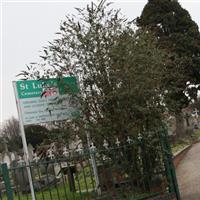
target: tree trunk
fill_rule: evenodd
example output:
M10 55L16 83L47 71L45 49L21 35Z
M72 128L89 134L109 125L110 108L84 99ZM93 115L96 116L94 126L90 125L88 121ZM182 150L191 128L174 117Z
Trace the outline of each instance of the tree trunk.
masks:
M176 121L176 128L175 133L176 131L176 137L179 138L183 136L184 134L185 136L185 130L184 117L182 112L181 111L175 114L177 115L175 115Z
M189 117L186 117L186 121L187 127L190 127Z

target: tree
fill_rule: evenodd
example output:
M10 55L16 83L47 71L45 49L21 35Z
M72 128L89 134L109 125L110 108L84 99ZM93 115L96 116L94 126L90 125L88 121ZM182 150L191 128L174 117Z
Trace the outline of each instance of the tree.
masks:
M182 134L183 130L183 118L181 113L181 109L187 106L191 100L196 99L200 81L200 35L197 24L192 20L188 12L184 9L180 5L177 0L149 0L142 12L141 16L137 19L137 23L139 27L143 28L147 28L155 32L156 38L160 47L168 52L173 53L173 57L171 59L174 64L167 67L169 71L176 69L180 72L182 76L177 79L173 79L172 77L168 76L166 80L166 89L165 102L171 112L175 113L177 122L177 135Z
M25 127L25 131L27 143L28 144L30 143L34 148L38 145L40 145L44 140L48 138L48 131L49 133L48 129L43 126L39 125L30 125Z
M200 111L200 98L198 97L196 101L192 103L191 102L190 108L191 106L191 109Z
M3 124L2 130L2 134L10 138L11 137L15 136L19 136L20 133L19 122L15 117L11 117L10 119L6 120Z
M44 48L43 62L39 64L43 69L42 74L39 66L29 66L29 71L23 74L25 79L34 78L38 78L61 77L65 75L71 75L79 77L80 89L80 93L77 98L80 106L81 116L77 119L73 120L74 131L81 137L85 138L85 132L89 133L94 140L101 142L105 139L109 139L114 142L113 137L125 138L128 134L137 137L136 133L144 129L152 129L161 125L162 121L162 114L165 109L162 97L163 80L166 76L176 76L177 78L178 73L169 74L166 70L166 63L170 64L169 54L164 51L159 49L151 33L145 30L141 31L134 31L134 23L129 21L122 16L118 10L108 10L105 1L101 1L99 5L92 4L85 9L77 9L78 13L75 17L67 16L66 20L61 23L59 35L49 46Z
M10 151L18 151L22 146L20 134L19 122L15 117L11 117L11 118L5 121L2 126L1 131L1 139L2 143L6 142ZM6 150L4 149L3 149L1 150Z
M59 35L50 45L44 48L43 62L38 64L29 66L29 70L22 74L24 79L32 79L56 77L62 81L62 76L75 76L79 78L80 91L78 95L71 95L72 99L79 104L80 116L68 121L69 126L68 131L82 139L83 145L87 144L86 135L87 133L98 148L101 149L105 138L111 146L116 146L116 138L126 143L128 135L137 142L133 145L134 150L126 149L124 153L128 158L128 162L123 163L123 169L129 169L130 165L135 167L131 173L135 174L139 182L145 182L145 188L149 190L149 185L147 180L151 180L155 171L159 171L163 166L161 155L159 130L163 125L163 114L166 108L163 102L163 97L165 92L164 87L166 77L178 77L178 70L172 72L166 68L171 65L171 54L159 48L155 39L149 30L139 30L135 31L135 24L122 17L118 10L110 10L103 0L99 5L92 4L85 9L78 9L78 14L74 17L67 16L66 20L61 23ZM122 161L120 150L115 157L115 165ZM130 172L126 171L126 175Z
M16 118L12 117L10 119L6 120L3 124L1 128L1 140L2 148L0 148L0 151L3 151L6 143L9 151L20 151L18 150L22 149L22 142L21 138L20 133L19 121ZM35 147L43 142L43 140L48 138L48 129L43 126L39 125L30 125L25 127L25 131L27 143L30 143Z

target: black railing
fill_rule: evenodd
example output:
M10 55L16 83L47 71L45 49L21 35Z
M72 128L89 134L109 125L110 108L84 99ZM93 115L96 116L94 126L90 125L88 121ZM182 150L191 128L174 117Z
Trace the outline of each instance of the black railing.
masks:
M160 139L153 141L148 137L134 139L121 143L115 143L112 148L105 144L102 149L98 150L92 145L90 149L86 150L80 149L70 154L68 153L59 157L51 156L51 159L47 161L42 160L38 160L31 162L27 165L23 162L14 163L10 169L4 168L4 174L7 169L7 178L3 177L5 182L9 180L11 189L7 190L7 195L10 199L25 200L31 199L29 183L27 172L27 168L31 169L33 184L36 200L69 200L116 199L129 199L127 200L144 199L156 195L172 195L175 193L171 189L171 179L169 178L168 159L169 159L166 155L166 151ZM5 195L2 194L2 199L5 200ZM167 154L169 157L169 152Z

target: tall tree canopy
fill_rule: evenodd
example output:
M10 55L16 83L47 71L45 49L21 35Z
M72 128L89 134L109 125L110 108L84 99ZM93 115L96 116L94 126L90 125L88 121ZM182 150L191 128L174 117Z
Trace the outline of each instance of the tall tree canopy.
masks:
M71 75L79 77L80 89L80 93L78 100L80 105L81 115L79 119L75 121L75 129L79 136L88 132L95 138L102 140L113 136L120 137L124 137L128 135L132 135L144 128L150 129L160 125L165 107L163 103L163 83L166 76L177 77L178 73L175 71L168 73L166 67L171 65L170 55L159 48L149 31L135 31L133 22L129 22L126 18L122 17L121 13L117 10L109 9L104 0L98 5L92 4L85 9L77 9L78 13L76 16L69 16L61 23L58 38L51 42L49 46L44 48L44 55L40 56L45 60L40 65L43 70L33 65L29 67L30 71L23 74L26 79L33 78L46 78L54 76L59 77L66 75Z
M191 19L190 15L187 10L183 9L177 0L149 0L143 10L141 16L137 20L138 26L148 28L154 31L160 47L176 55L172 57L172 61L174 61L173 68L179 69L183 76L181 78L174 80L169 77L166 87L168 91L166 102L170 99L171 104L167 104L172 111L179 112L184 107L186 107L191 99L196 99L198 87L200 82L200 35L198 27L196 23ZM168 69L171 70L171 65ZM189 94L189 98L187 97Z

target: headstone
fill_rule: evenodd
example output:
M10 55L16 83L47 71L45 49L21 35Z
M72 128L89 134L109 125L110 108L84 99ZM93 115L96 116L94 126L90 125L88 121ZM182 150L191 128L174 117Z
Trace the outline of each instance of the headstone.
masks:
M37 154L38 153L34 153L33 156L33 160L35 163L39 163L37 162L41 159L40 158Z
M11 161L12 161L16 160L16 156L14 152L11 152L10 155Z
M10 167L11 160L10 155L10 153L8 152L3 152L2 155L2 163L7 163L8 167Z
M4 148L4 152L8 152L8 148L7 143L5 140L5 138L3 144Z
M20 188L20 190L22 193L26 193L29 192L29 182L28 177L27 170L25 166L25 162L21 156L19 156L19 159L17 163L16 164L17 168L14 172L14 173L16 184L18 184Z
M169 116L166 121L168 130L168 135L170 136L174 136L176 127L175 117L173 116Z
M61 169L61 168L60 164L56 163L54 165L54 169L55 175L57 178L61 178L60 174L61 175L60 173Z
M20 191L23 193L30 193L30 189L28 177L27 168L25 164L25 162L22 157L23 156L19 156L18 161L13 161L13 167L15 167L15 169L11 171L15 172L13 173L13 177L16 185L19 185ZM31 167L31 172L33 180L33 186L35 190L35 191L39 191L41 188L41 184L39 182L35 180L35 176L34 169L35 168Z
M7 163L7 164L9 168L12 160L11 159L11 155L9 151L8 150L7 142L4 140L3 144L4 148L4 151L2 153L2 163Z
M47 170L47 166L44 162L44 164L39 164L39 168L41 175L42 175L46 174Z
M193 119L193 123L191 124L193 124L193 128L196 129L200 128L199 127L199 112L195 107L195 110L193 110L192 115Z
M52 175L55 176L54 168L54 164L53 163L49 163L47 169L47 173Z
M33 161L33 154L34 154L33 150L34 150L33 146L29 143L28 145L28 149L29 159L31 161Z

